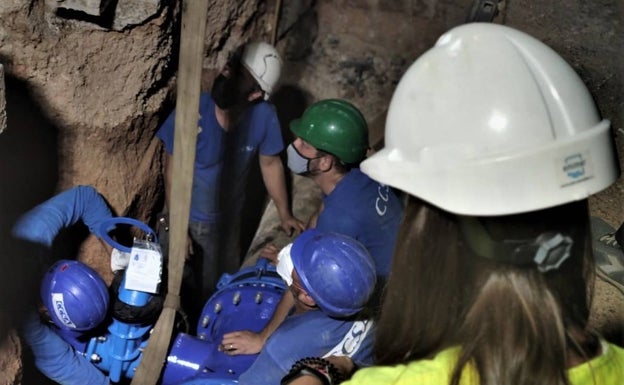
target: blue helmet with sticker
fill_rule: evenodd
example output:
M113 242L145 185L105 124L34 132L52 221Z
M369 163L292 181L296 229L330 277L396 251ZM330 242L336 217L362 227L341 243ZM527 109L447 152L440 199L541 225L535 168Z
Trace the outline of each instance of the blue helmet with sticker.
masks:
M302 233L294 242L290 253L294 269L299 277L303 287L314 300L320 309L331 317L340 318L348 317L360 311L367 303L375 287L376 277L374 261L364 246L355 239L341 234L329 232L322 232L312 229Z
M42 300L47 309L54 324L60 328L66 330L84 331L92 329L101 323L107 315L109 300L109 294L106 284L96 271L83 263L71 260L60 260L48 269L43 279L40 292Z

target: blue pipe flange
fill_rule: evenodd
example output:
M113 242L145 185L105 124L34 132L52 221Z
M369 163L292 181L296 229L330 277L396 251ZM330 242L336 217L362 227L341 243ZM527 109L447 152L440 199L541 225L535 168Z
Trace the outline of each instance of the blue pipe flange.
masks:
M126 217L114 217L104 221L100 227L100 237L105 241L112 247L126 253L130 253L132 248L122 245L113 239L109 234L112 228L119 224L131 225L139 228L147 234L150 234L153 238L153 242L158 243L156 232L150 227L144 223L135 219Z

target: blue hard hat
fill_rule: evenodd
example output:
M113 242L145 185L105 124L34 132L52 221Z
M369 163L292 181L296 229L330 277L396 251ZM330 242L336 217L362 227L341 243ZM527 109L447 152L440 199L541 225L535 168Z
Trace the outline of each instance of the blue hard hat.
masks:
M320 309L331 317L342 318L350 316L358 312L365 306L375 287L376 277L374 261L364 246L355 239L341 234L329 232L322 232L312 229L302 233L294 242L290 253L294 268L298 275L303 287L314 300Z
M47 309L54 324L62 329L81 331L92 329L101 323L107 315L109 300L109 294L106 284L96 271L83 263L71 260L60 260L48 269L43 279L40 292L42 300Z

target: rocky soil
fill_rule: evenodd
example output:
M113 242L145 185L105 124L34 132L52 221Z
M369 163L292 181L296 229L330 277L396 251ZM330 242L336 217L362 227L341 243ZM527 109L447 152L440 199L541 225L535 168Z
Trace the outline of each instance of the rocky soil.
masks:
M0 4L0 63L4 65L6 84L6 130L0 134L0 213L0 240L6 256L0 257L0 270L10 273L0 283L0 384L44 383L42 378L34 378L32 366L21 364L22 347L12 327L16 315L37 286L23 249L8 237L11 225L20 214L59 191L77 184L91 184L101 191L117 215L131 216L151 223L162 204L161 149L153 133L174 107L179 21L179 2L135 0L145 7L127 7L131 2L112 2L120 8L99 18L57 10L57 0L3 0ZM277 45L285 59L282 87L274 97L285 136L288 140L288 122L299 116L308 104L321 98L340 97L349 99L362 110L370 124L371 144L377 149L382 145L385 114L392 93L404 70L446 30L465 21L474 1L468 0L296 0L284 1L277 29ZM505 0L495 21L524 30L550 45L571 64L587 84L604 116L611 120L621 162L624 165L624 112L623 103L624 49L623 4L618 0L557 1ZM246 40L270 40L275 30L275 0L209 1L202 86L205 90L232 50ZM599 279L596 285L592 324L616 341L624 344L624 294ZM80 231L69 236L57 255L82 258L110 279L108 260L98 243ZM624 182L621 177L618 183L591 199L591 213L616 226L624 221ZM261 222L259 231L249 230L250 258L268 241L284 244L290 240L278 231L270 204L263 218L247 218L251 224ZM294 177L294 208L299 218L307 218L320 201L317 189L306 180ZM254 205L265 205L265 194L256 178Z

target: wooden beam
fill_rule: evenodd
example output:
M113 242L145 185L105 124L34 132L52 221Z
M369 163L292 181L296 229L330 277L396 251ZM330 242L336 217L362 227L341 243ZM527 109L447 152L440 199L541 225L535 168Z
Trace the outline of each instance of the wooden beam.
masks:
M180 300L179 295L186 249L196 143L201 75L208 1L182 0L182 24L178 76L172 176L170 209L168 291L163 310L154 328L143 356L131 384L136 385L153 385L157 383L166 359L176 312L179 307Z

